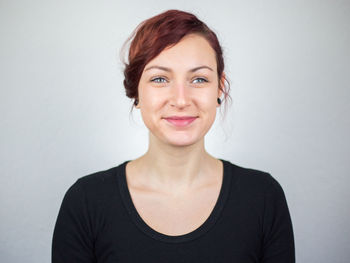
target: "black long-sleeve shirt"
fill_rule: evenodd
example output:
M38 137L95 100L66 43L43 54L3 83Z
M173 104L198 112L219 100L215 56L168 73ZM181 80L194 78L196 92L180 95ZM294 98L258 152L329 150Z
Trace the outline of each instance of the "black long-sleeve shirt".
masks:
M177 236L170 236L157 232L146 224L141 218L133 204L126 180L125 167L128 161L110 169L81 177L68 189L63 199L56 222L52 242L52 263L110 263L147 262L158 263L182 262L249 263L257 262L270 263L295 263L294 237L291 219L284 192L279 183L268 173L252 169L244 168L225 160L220 159L224 165L223 179L219 196L213 210L205 222L198 228L188 234Z

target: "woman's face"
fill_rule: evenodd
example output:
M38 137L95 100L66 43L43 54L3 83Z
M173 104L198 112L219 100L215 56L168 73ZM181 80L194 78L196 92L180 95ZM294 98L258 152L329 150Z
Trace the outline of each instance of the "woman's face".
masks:
M203 138L215 121L216 109L219 105L216 100L221 94L218 84L218 80L216 58L215 52L204 37L194 34L186 36L179 42L175 45L164 50L146 65L140 79L138 88L139 102L137 106L141 111L142 118L145 124L153 135L165 143L178 146L184 146L194 144ZM183 121L169 120L166 118L174 116L187 116L196 118L192 121L188 120Z

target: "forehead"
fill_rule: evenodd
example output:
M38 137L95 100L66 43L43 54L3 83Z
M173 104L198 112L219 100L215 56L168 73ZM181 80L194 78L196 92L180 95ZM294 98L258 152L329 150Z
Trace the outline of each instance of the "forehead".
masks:
M206 65L216 69L216 55L214 49L210 45L208 41L203 37L197 34L191 34L186 36L174 45L166 48L157 56L145 66L150 66L157 65L169 67L193 67L200 65Z

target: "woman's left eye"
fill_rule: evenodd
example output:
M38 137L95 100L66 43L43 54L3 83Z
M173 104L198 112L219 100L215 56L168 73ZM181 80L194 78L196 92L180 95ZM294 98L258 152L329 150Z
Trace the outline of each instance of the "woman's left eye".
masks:
M196 83L201 83L208 82L206 79L202 78L196 78L196 80L195 78L193 82Z

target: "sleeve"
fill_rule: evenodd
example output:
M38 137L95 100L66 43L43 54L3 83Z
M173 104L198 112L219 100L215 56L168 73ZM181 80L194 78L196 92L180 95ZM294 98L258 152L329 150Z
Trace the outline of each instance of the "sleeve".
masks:
M291 219L287 203L284 192L280 184L269 174L271 181L265 195L264 219L263 224L263 244L262 263L295 263L295 250L293 228Z
M94 255L94 245L86 200L83 190L78 181L71 186L67 191L64 197L59 211L54 229L52 241L52 263L65 263L69 262L82 263L89 263L96 262Z

